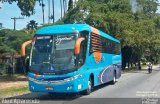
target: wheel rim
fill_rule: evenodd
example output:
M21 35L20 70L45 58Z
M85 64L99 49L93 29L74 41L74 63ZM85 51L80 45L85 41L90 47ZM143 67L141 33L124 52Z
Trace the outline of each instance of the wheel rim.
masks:
M115 73L114 75L113 82L116 82Z
M91 81L89 79L88 84L88 91L91 92L92 84L91 86Z

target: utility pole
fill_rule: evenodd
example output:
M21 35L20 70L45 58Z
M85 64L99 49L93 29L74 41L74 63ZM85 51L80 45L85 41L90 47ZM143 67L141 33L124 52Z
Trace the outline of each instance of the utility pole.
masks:
M14 32L16 29L16 20L19 19L24 19L24 17L12 17L14 18L10 18L14 20Z

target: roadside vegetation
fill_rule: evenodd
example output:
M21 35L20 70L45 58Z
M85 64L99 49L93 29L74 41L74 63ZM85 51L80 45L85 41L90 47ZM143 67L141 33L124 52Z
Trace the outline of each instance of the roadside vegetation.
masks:
M21 95L26 93L30 93L29 92L27 84L26 86L18 86L6 88L0 89L0 98L3 98L8 97Z
M156 64L160 61L160 13L157 13L157 9L159 4L157 0L78 0L77 2L73 2L73 0L69 0L68 6L68 10L61 10L61 14L65 14L59 20L53 24L52 23L44 25L40 27L35 26L37 25L36 21L32 20L27 25L27 33L19 31L14 32L10 30L1 30L0 36L3 36L0 40L0 44L2 44L0 51L2 53L11 53L15 52L19 54L20 44L24 41L31 38L33 36L35 29L51 25L63 24L74 23L86 23L99 29L107 33L120 40L121 42L123 62L123 69L127 67L131 68L137 66L141 69L141 63L145 64L150 61ZM20 9L23 16L29 16L34 14L35 3L41 1L31 0L26 2L17 0L0 0L0 2L6 2L11 3L17 1L17 5ZM14 37L19 36L19 33L21 33L22 38L14 38ZM3 35L7 33L10 34L12 38L8 38L8 35ZM26 3L30 7L26 7ZM11 31L9 33L4 31ZM60 9L63 9L64 7Z
M14 76L6 75L4 75L0 76L0 98L2 98L12 96L16 96L27 93L29 92L28 88L28 84L26 76L25 76L21 74L15 74Z
M145 64L149 61L155 64L160 63L160 13L157 13L157 9L159 4L157 0L78 0L77 2L73 2L73 0L69 0L68 6L68 10L64 9L65 10L60 13L64 12L64 16L54 23L45 24L39 27L37 25L39 24L35 20L31 20L27 25L26 23L26 29L15 31L8 29L4 29L0 30L0 75L8 73L25 73L22 69L20 57L20 47L23 42L32 38L34 35L35 30L47 26L60 24L77 23L86 23L99 29L113 36L121 41L122 59L122 64L123 69L127 68L128 69L136 68L141 69L141 64ZM20 9L23 16L30 16L34 14L34 9L36 2L41 2L37 0L31 0L27 1L21 0L0 0L0 2L4 3L6 2L12 4L13 2L17 2L17 5ZM9 72L8 67L11 62L13 71ZM27 52L29 54L29 48ZM40 5L43 7L44 5Z
M79 0L76 7L70 10L65 16L62 21L65 23L86 23L91 25L117 38L121 41L123 62L123 68L124 70L126 66L130 68L131 67L139 66L139 70L141 66L141 63L146 64L146 62L150 61L154 63L158 63L160 60L160 15L158 12L157 14L158 1L156 0Z

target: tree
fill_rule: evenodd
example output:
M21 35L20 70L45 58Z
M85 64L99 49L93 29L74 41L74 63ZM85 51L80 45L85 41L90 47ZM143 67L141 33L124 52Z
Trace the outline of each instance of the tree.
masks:
M127 64L129 67L136 63L139 65L142 58L146 58L145 55L145 50L152 46L152 49L150 49L154 54L155 55L151 54L151 57L160 57L160 53L157 53L160 49L156 48L160 45L160 40L157 40L158 39L160 38L160 31L159 24L160 18L158 14L156 14L157 6L157 0L137 0L137 7L135 12L133 12L132 7L129 0L79 0L75 8L72 7L71 3L73 2L69 1L70 7L68 8L68 12L66 16L64 17L63 22L66 23L76 23L82 21L103 31L117 38L121 41L122 49L122 55L124 54L123 58L124 68ZM156 41L155 42L152 40L156 40Z
M27 29L30 30L30 29L33 30L37 29L38 22L37 24L35 20L31 20L27 25Z
M34 0L26 0L28 1L24 0L18 0L18 3L17 4L20 9L22 13L21 14L25 16L29 16L34 14L34 9L36 1Z
M42 10L43 22L43 26L45 23L44 10L45 5L43 1L44 0L38 0L40 5L41 7L42 5Z
M73 10L73 0L69 0L68 5L68 10L69 12L72 8Z
M4 24L0 23L0 29L2 29L3 25Z
M62 16L63 10L62 11L63 7L62 0L60 0L60 4L61 12L61 18L62 20Z
M5 60L5 58L9 58L10 62L11 60L10 64L14 65L12 66L13 68L11 68L12 73L13 72L15 71L14 69L15 64L13 64L15 61L15 55L20 54L20 50L21 44L25 41L30 40L33 36L33 34L28 34L22 30L20 31L15 31L7 29L4 29L0 30L0 54L1 52L0 57L0 69L1 67L0 73L5 73L8 65L9 63L7 64L8 61ZM20 69L20 63L19 65L18 63L16 68L19 68ZM29 53L29 51L27 48L27 53ZM20 70L16 70L19 71L20 71Z
M55 21L55 12L54 8L55 10L54 5L54 0L52 0L52 14L50 18L53 20L53 24Z
M63 0L63 13L65 16L67 5L67 1L65 0Z
M33 15L35 11L34 10L35 5L36 1L37 0L0 0L0 2L4 3L2 2L7 2L11 4L11 3L16 2L17 2L17 6L20 8L22 16L23 15L24 16L28 16Z
M144 14L148 15L155 14L157 10L158 4L158 0L137 0L138 3Z

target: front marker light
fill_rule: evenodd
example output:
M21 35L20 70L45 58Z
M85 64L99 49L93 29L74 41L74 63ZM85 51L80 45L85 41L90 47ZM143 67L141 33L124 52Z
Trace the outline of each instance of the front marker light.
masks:
M82 84L78 84L78 90L82 88Z

